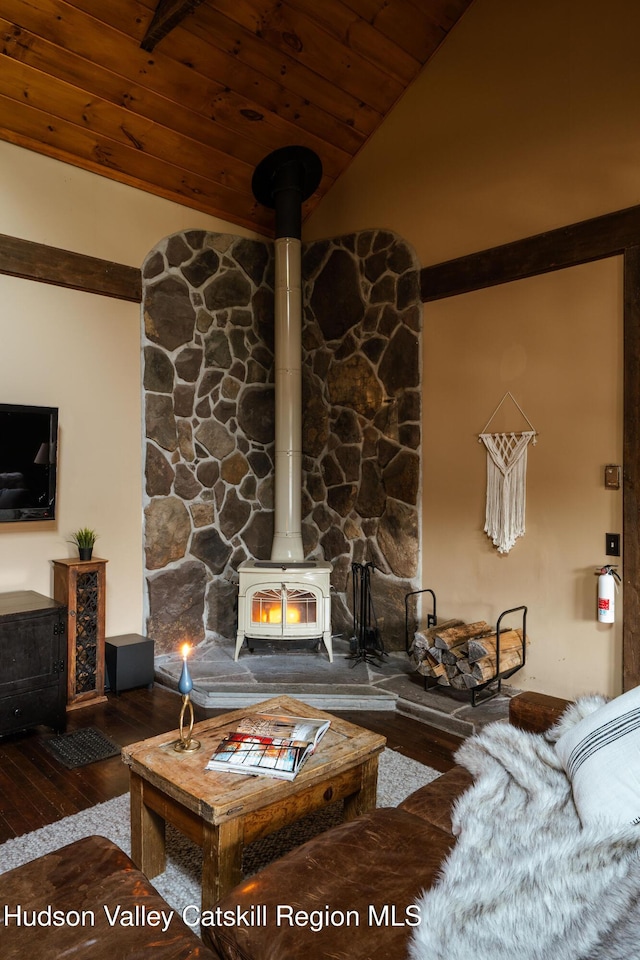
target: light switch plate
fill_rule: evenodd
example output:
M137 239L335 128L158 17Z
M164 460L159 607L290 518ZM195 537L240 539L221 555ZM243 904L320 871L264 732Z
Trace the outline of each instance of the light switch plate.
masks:
M609 557L613 556L620 557L620 534L614 533L606 533L606 555Z

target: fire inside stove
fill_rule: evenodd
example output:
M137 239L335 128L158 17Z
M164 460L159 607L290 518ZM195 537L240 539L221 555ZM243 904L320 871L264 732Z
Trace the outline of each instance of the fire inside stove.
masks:
M251 602L251 624L314 624L318 622L317 609L317 597L312 593L299 589L286 589L282 590L269 589L254 593Z

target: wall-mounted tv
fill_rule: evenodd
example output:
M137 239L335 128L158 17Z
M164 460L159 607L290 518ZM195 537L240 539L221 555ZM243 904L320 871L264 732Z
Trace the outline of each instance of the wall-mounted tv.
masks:
M55 519L57 455L58 408L7 404L0 403L0 522L35 520Z

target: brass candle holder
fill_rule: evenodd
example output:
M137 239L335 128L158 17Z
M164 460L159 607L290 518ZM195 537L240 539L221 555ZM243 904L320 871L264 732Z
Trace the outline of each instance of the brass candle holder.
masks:
M193 683L188 669L187 660L189 645L184 645L182 650L183 660L183 666L177 689L182 695L182 704L179 719L179 730L180 736L174 745L174 750L178 752L193 752L201 749L201 742L192 737L194 722L194 715L193 706L191 702L190 693L193 687ZM185 725L185 717L188 717L188 723Z

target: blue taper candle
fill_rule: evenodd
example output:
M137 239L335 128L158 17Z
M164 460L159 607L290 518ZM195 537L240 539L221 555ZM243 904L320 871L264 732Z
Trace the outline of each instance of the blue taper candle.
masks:
M189 647L185 645L183 648L183 665L181 674L178 685L179 692L184 696L188 695L191 691L193 687L193 683L188 669L187 658Z

